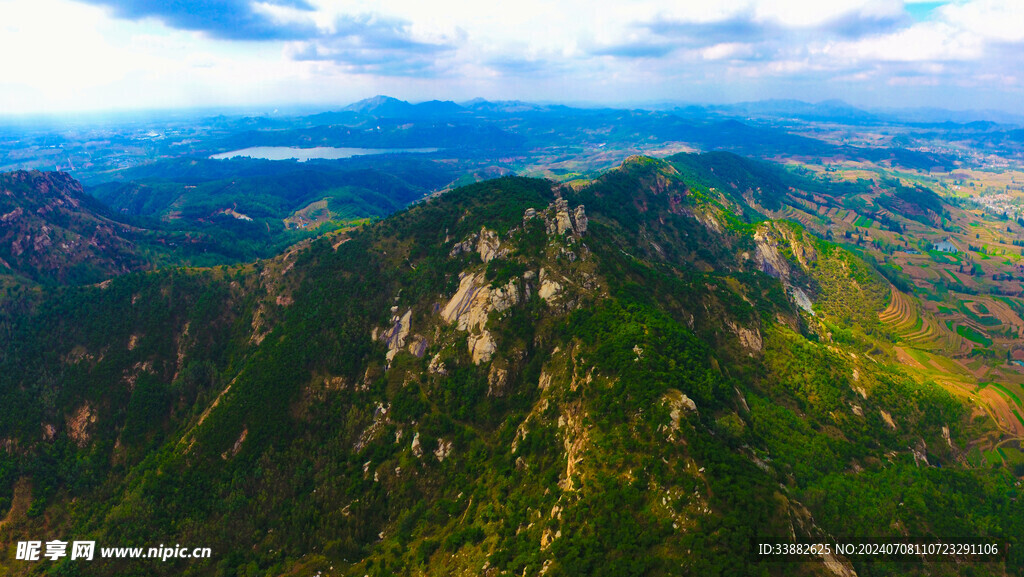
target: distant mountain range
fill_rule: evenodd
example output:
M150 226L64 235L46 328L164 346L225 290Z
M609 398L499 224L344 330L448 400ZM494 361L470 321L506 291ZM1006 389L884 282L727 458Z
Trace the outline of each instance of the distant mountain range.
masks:
M721 116L747 118L797 119L807 121L839 121L852 124L883 123L950 123L963 124L978 122L991 122L999 124L1024 125L1024 116L996 110L951 110L928 107L894 108L860 108L837 98L813 103L792 99L769 99L728 104L700 104L682 105L667 103L651 106L637 106L641 109L666 110L685 117ZM480 98L461 103L436 100L414 103L383 95L379 95L356 102L343 108L343 112L363 114L383 118L435 118L470 114L495 113L538 112L553 110L571 110L571 107L546 105L520 101L490 101Z

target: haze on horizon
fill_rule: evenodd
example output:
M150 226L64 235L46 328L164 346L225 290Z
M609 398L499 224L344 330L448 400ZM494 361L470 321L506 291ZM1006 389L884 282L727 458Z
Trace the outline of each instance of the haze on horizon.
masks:
M336 107L380 93L412 101L486 99L633 104L661 101L717 103L780 98L814 101L837 98L862 107L942 107L952 109L993 109L1023 113L1024 12L1014 0L949 0L938 2L891 0L722 0L718 2L651 0L608 2L520 0L511 8L460 0L427 3L416 0L223 0L215 4L202 0L0 0L0 116L87 111L298 105Z

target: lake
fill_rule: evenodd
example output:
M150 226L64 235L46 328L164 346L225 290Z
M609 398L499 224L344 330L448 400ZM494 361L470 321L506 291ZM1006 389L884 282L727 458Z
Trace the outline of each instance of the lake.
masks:
M354 156L405 153L424 153L437 152L439 148L408 148L386 149L322 147L307 148L268 146L258 146L212 155L210 159L226 159L240 157L246 157L271 160L289 160L293 159L302 162L312 159L340 159L349 158Z

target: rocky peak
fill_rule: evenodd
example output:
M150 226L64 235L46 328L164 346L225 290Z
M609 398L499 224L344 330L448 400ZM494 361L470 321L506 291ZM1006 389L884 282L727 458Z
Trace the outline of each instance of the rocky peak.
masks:
M546 230L549 235L557 235L562 236L568 233L581 238L587 230L588 221L583 204L571 209L567 201L563 198L556 198L544 213ZM534 209L529 209L524 215L524 221L534 217L537 212L530 213Z

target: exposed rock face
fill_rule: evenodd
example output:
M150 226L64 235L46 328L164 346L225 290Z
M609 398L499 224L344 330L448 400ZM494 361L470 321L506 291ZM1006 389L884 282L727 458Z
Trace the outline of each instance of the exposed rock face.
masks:
M353 451L361 451L370 443L379 436L390 422L388 414L391 408L390 404L387 404L378 402L375 409L372 422L361 432L353 447Z
M891 414L883 410L879 410L884 422L892 429L896 431L896 424L892 418Z
M449 440L439 439L438 442L438 447L435 449L434 454L438 461L442 462L451 454L453 447L453 442Z
M584 205L580 205L572 210L565 199L558 198L548 207L548 211L545 215L546 232L550 235L563 235L570 233L581 236L585 233L589 222L585 213ZM524 221L534 217L537 213L532 209L528 209L524 215Z
M504 286L494 289L485 285L483 273L473 274L462 274L458 291L440 313L442 317L448 323L456 323L459 329L469 332L468 345L475 364L489 361L496 349L496 344L485 327L489 312L506 310L518 302L519 296L516 278Z
M501 248L501 244L496 233L483 227L479 235L479 240L477 246L477 251L485 264L497 257L506 254L507 250Z
M447 375L447 369L444 364L441 360L439 354L433 357L430 362L428 366L428 372L432 374Z
M493 364L488 375L488 396L504 396L507 390L508 382L508 371Z
M416 432L411 443L411 450L414 456L419 457L423 456L423 450L419 438L420 437L418 432Z
M244 427L239 437L236 441L231 449L222 453L221 457L226 460L230 457L236 456L239 453L248 434L248 427Z
M425 338L420 335L414 335L409 340L408 349L410 353L417 357L422 358L425 353L429 343Z
M781 279L784 283L788 281L790 273L790 268L789 264L782 256L775 241L771 236L766 229L762 228L757 231L754 236L756 244L755 257L755 261L763 272L775 278Z
M483 227L480 232L471 235L463 241L454 245L450 253L452 257L469 252L478 252L482 261L486 263L494 259L508 254L508 249L503 247L496 232Z
M791 282L792 268L791 263L782 256L779 249L779 235L788 245L799 264L806 267L815 262L817 258L815 250L804 242L798 241L790 231L782 230L779 234L773 228L763 227L753 234L756 245L755 260L762 272L780 280L783 284L792 301L801 309L814 316L813 303L805 291Z
M450 252L450 256L455 257L466 252L470 252L474 250L474 244L477 240L477 235L474 234L464 241L455 244Z
M794 301L799 307L813 316L816 315L812 307L813 303L805 292L800 287L791 286L789 288L789 292Z
M569 209L567 201L564 199L559 198L554 202L555 212L555 217L554 221L555 227L555 233L562 235L568 232L573 232L573 228L569 213Z
M489 297L490 303L492 309L500 312L510 308L519 302L518 288L515 281L511 281L505 285L497 288L485 289L490 291Z
M910 450L915 460L915 465L920 466L922 464L925 466L931 466L927 458L927 448L923 439L919 439L918 443Z
M467 341L474 363L478 364L489 361L495 352L496 344L486 326L488 315L493 311L501 312L519 303L524 298L529 298L535 289L538 295L550 302L558 298L563 291L563 283L548 276L545 270L541 268L539 282L534 284L537 275L532 271L526 271L521 279L513 279L503 286L493 287L487 285L483 273L461 273L459 289L440 312L442 318L448 323L456 323L459 329L468 332ZM524 210L523 222L536 218L543 218L548 235L565 235L570 233L576 237L585 233L589 223L583 205L570 209L566 200L558 197L546 210L540 212L532 208ZM475 250L485 263L508 254L510 248L503 246L496 232L483 227L479 232L454 245L450 254L454 256ZM436 357L431 362L431 372L439 373L444 367ZM501 394L493 382L489 382L491 394ZM569 250L567 257L571 262L578 256Z
M472 275L463 273L460 279L460 285L456 293L442 310L441 315L444 320L450 323L457 322L460 330L468 330L472 326L481 325L479 314L483 299L477 298L481 288L482 274Z
M683 411L697 412L697 407L694 401L677 389L669 389L664 396L664 402L668 404L670 408L671 429L674 431L678 430Z
M538 294L543 300L550 302L558 295L562 288L561 284L551 279L544 268L540 268L540 287Z
M470 334L467 342L474 364L480 364L490 360L497 348L497 346L490 333L483 329L479 334Z
M723 233L724 229L720 222L710 213L700 210L684 209L684 213L691 216L709 230L719 234Z
M563 446L567 459L565 478L559 483L564 491L576 491L576 476L579 472L585 450L589 439L589 435L584 424L583 412L578 405L574 405L563 413L559 420L560 431L563 436Z
M822 556L823 563L830 572L838 577L857 577L857 573L853 569L849 561L839 557L830 551Z
M747 349L753 352L761 352L763 348L763 340L757 327L750 329L736 325L736 324L730 321L727 324L738 337L742 346Z
M88 442L90 438L89 426L97 421L97 417L90 404L87 402L74 411L74 412L67 420L67 427L68 433L72 440L80 447L84 447Z
M389 363L393 359L397 352L406 346L406 340L409 334L411 327L411 320L412 310L408 309L400 318L396 313L392 318L392 326L378 336L375 329L373 336L374 340L378 338L386 343L388 347L386 357Z
M682 417L685 412L697 412L697 405L686 395L676 389L669 389L662 398L662 403L668 405L670 412L670 421L668 426L669 436L669 440L674 440L674 433L679 431Z
M552 379L551 375L543 371L542 370L539 380L538 386L542 391L546 390L550 387Z
M585 213L584 206L580 205L574 210L575 231L581 236L586 233L589 221Z

